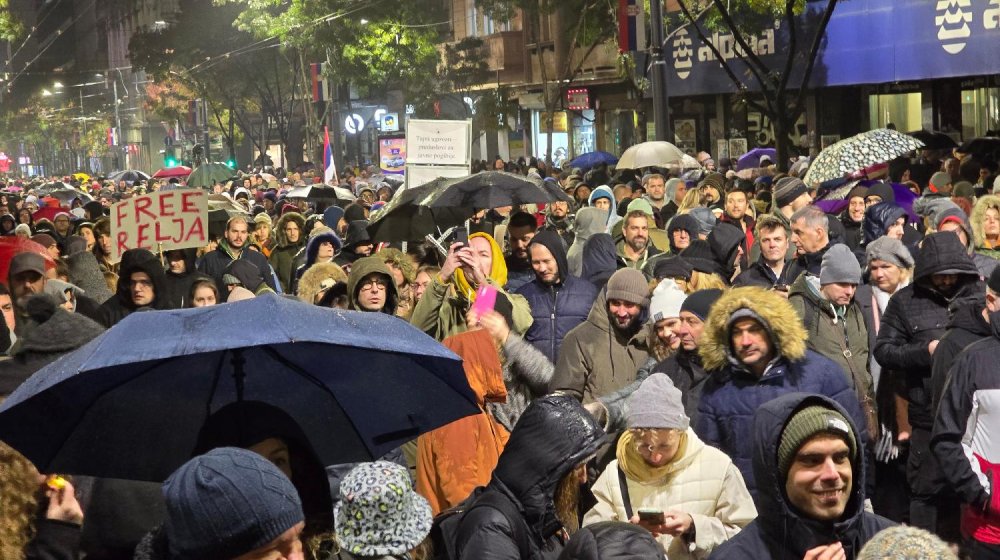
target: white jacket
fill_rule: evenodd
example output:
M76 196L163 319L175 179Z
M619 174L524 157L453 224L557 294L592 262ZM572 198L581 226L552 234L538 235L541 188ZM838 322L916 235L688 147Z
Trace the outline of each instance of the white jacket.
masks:
M675 463L664 478L648 483L642 483L628 479L627 484L633 515L643 508L649 508L689 513L694 521L695 531L694 542L662 534L658 539L669 560L706 559L714 548L727 540L756 518L757 513L751 496L738 469L726 454L715 448L706 445L688 428L685 456ZM598 503L584 516L583 525L611 520L628 522L619 482L617 460L611 462L591 488Z

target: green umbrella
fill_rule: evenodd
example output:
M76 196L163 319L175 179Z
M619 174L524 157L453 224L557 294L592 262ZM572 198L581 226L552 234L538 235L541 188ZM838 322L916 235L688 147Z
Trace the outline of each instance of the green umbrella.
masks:
M187 180L188 187L197 187L208 188L217 182L225 182L235 175L233 170L223 163L206 163L193 170Z

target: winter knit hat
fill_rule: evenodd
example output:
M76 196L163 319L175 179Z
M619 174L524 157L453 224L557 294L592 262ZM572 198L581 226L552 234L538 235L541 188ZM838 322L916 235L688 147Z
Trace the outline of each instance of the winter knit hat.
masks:
M781 208L790 204L808 190L803 181L795 177L787 176L777 181L773 189L774 204L776 208Z
M711 210L705 207L695 207L688 214L698 222L698 233L706 235L710 233L714 227L717 220Z
M67 238L65 245L67 256L75 254L86 250L87 240L79 235L72 235Z
M915 527L899 525L891 527L883 530L874 535L865 545L857 556L857 560L957 560L956 556L944 541L933 534Z
M645 428L686 430L689 426L690 420L685 413L680 390L676 388L668 376L662 373L655 373L648 376L628 398L627 419L627 428Z
M56 241L51 235L44 233L39 233L31 237L31 240L41 245L46 248L56 245Z
M166 505L167 516L164 526L171 556L181 558L235 558L268 544L304 519L300 498L291 482L274 464L253 451L223 446L191 459L175 471L163 484L162 490Z
M870 186L866 195L866 198L876 196L880 198L882 202L886 202L895 203L895 194L890 184L884 183L877 183Z
M254 216L254 220L255 227L265 223L268 227L272 227L273 223L269 215L265 212L261 212Z
M703 321L707 319L712 305L724 294L721 289L705 289L696 291L688 295L681 306L680 312L686 311L693 314Z
M943 188L952 183L952 178L950 173L940 171L933 174L928 184L928 190L933 193L940 192Z
M655 323L663 319L679 317L681 307L687 296L677 285L674 281L668 279L659 283L653 293L650 302L650 322Z
M846 418L838 411L823 405L816 404L803 407L792 415L782 431L777 452L778 464L782 479L786 478L791 465L798 450L812 437L821 433L832 434L843 438L849 447L851 464L856 465L858 456L858 443L852 427Z
M642 211L649 216L653 216L653 210L651 205L648 201L643 198L637 198L628 204L627 209L626 215L634 211L638 210Z
M404 554L420 544L430 531L433 517L428 501L414 491L405 467L384 461L360 463L345 476L340 487L340 500L334 508L335 528L339 543L351 554L366 557L377 557Z
M822 260L820 276L820 285L839 283L860 284L862 272L857 259L848 247L842 244L837 244L830 247L824 255Z
M337 206L331 206L323 211L323 223L328 227L333 229L337 228L340 220L344 218L345 214L344 209Z
M653 274L655 279L676 278L681 278L689 282L694 269L691 263L681 256L668 256L657 260L653 268Z
M694 270L705 273L717 274L720 272L718 263L709 243L703 240L697 239L691 241L689 246L680 252L680 256L689 263Z
M615 272L608 281L606 288L606 296L607 300L617 299L636 304L644 307L649 305L649 289L644 275L636 269L625 268Z
M866 261L869 265L875 260L880 260L894 265L900 268L912 268L915 263L914 259L910 252L900 240L893 238L883 236L868 244L866 248Z

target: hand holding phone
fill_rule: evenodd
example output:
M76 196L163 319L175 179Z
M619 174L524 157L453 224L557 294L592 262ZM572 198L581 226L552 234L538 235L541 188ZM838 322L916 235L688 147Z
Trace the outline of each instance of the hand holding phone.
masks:
M650 508L642 508L638 510L639 519L640 523L647 525L652 525L656 526L661 525L665 522L665 516L662 510Z

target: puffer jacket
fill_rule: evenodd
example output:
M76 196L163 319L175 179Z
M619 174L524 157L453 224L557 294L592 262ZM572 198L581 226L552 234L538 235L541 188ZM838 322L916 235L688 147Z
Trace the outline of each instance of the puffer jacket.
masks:
M949 319L949 306L963 304L984 291L979 279L979 272L956 235L944 231L926 237L917 256L913 283L897 291L891 298L883 314L874 350L875 357L882 368L896 371L905 376L910 424L914 427L929 431L933 424L933 412L931 408L931 389L932 357L928 350L928 344L944 335ZM945 272L958 274L955 292L949 297L936 290L931 282L931 275Z
M361 287L360 282L368 275L377 273L383 275L386 281L386 298L381 312L394 316L398 305L398 295L392 274L380 257L371 256L361 258L354 262L347 280L347 285L349 300L348 309L359 311L366 311L358 304L358 296Z
M534 244L541 245L548 249L554 257L558 267L560 281L555 284L545 284L537 278L518 289L515 293L524 297L530 307L533 322L524 338L546 356L551 362L556 363L564 337L574 328L586 320L591 306L597 295L598 290L594 285L571 274L568 269L566 253L557 234L544 230L537 233L529 245L529 252Z
M130 281L132 274L136 272L145 272L150 278L153 284L154 298L152 302L148 307L152 309L171 309L170 293L167 285L165 272L158 258L151 252L145 249L131 249L124 252L120 264L120 272L115 295L100 306L101 322L106 328L110 328L137 309L136 305L132 302Z
M326 228L318 232L314 230L311 234L304 250L304 262L295 268L289 288L288 293L297 294L298 290L299 282L305 272L317 263L319 247L322 243L327 242L332 244L334 251L334 255L328 262L334 262L335 256L341 249L343 244L340 238L331 230Z
M499 356L491 336L484 330L475 330L447 338L441 343L462 358L465 375L481 409L478 414L462 418L417 437L416 491L427 499L435 515L465 500L474 489L487 484L510 434L486 409L487 402L504 402L507 396Z
M289 293L293 279L294 270L294 261L297 254L306 244L305 217L297 212L288 212L279 218L275 224L274 231L277 242L268 260L278 277L279 282L284 292ZM300 232L298 241L292 243L288 241L284 229L288 222L295 222L299 227Z
M819 279L803 274L790 288L788 300L802 320L808 334L807 347L835 362L841 369L849 386L853 389L864 410L873 412L867 416L866 429L873 434L877 427L874 414L874 389L869 367L869 351L867 326L859 304L854 300L847 306L843 316L839 316L831 303L818 292L818 287L811 284Z
M890 227L901 217L906 217L906 211L902 208L890 202L880 202L868 208L865 213L863 225L862 244L864 246L873 241L885 235Z
M762 256L745 270L740 273L733 282L733 287L755 286L772 289L778 286L788 286L796 279L787 277L791 268L789 265L791 261L786 261L783 267L780 275L775 275L774 271L766 264Z
M699 353L710 376L702 391L695 430L701 439L725 452L739 468L752 494L756 495L757 486L752 469L751 420L755 411L765 403L781 395L792 392L806 392L829 396L847 409L858 425L865 426L865 419L856 396L847 383L840 366L827 358L808 349L805 329L791 305L781 296L760 288L746 287L732 289L721 297L712 307L699 343ZM741 309L749 310L764 322L772 345L780 350L780 354L769 366L760 379L740 365L731 348L728 323L731 315ZM862 431L862 440L867 443L867 433Z
M965 504L971 505L963 513L963 529L968 530L976 541L994 543L1000 540L1000 522L996 517L982 514L985 508L991 501L995 512L998 490L995 486L1000 469L1000 446L997 439L1000 422L998 403L1000 396L1000 378L996 373L996 365L1000 359L1000 313L990 313L990 333L988 337L974 343L959 355L951 371L951 377L943 392L935 419L931 442L931 447L951 486Z
M470 508L461 518L455 534L455 558L459 560L541 560L556 559L565 545L562 535L562 524L558 518L554 498L557 487L566 475L595 453L605 439L605 432L582 406L569 396L549 395L534 401L524 413L510 437L488 485L473 496L472 504L486 493L499 494L500 499L506 499L523 515L517 519L508 519L501 511L491 507ZM528 531L530 556L522 557L515 540L514 531Z
M604 559L623 560L661 560L665 558L659 545L647 530L637 525L623 522L600 522L581 528L570 540L557 560L600 560Z
M856 461L852 462L852 481L850 498L841 518L833 522L825 522L806 518L787 501L786 481L777 464L777 451L784 428L793 414L805 406L817 404L837 410L851 423L855 434L859 432L855 417L842 407L839 401L819 395L794 393L782 396L763 404L753 419L748 442L753 448L753 472L760 490L754 498L759 516L730 540L718 547L711 556L711 560L801 560L807 551L816 547L841 542L848 559L856 558L866 542L880 531L894 525L892 521L864 510L867 465L863 454L859 453Z
M554 391L563 391L588 403L619 390L635 381L637 371L646 361L649 355L647 341L647 329L641 328L645 321L645 316L640 316L633 331L623 332L612 326L605 291L602 290L593 304L585 321L569 332L564 339L550 389Z
M703 443L689 427L682 456L670 463L668 471L661 479L643 482L625 478L633 516L642 508L685 512L694 520L695 535L694 542L664 534L656 538L669 560L696 559L706 558L714 548L732 537L758 515L739 470L724 453ZM583 521L585 526L601 521L628 521L619 479L618 459L614 459L595 482L591 489L597 501L596 505L585 514Z
M594 235L605 232L609 211L596 208L583 208L576 214L576 235L573 243L569 248L566 254L568 265L568 274L579 277L583 272L583 251L585 243Z
M965 348L978 341L992 336L993 332L991 325L982 317L986 301L977 301L974 304L966 304L952 310L952 315L945 333L935 350L932 361L932 375L931 379L932 401L932 410L937 411L941 397L950 377L949 373L957 358Z

